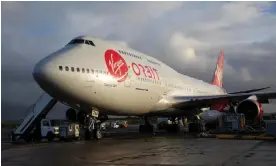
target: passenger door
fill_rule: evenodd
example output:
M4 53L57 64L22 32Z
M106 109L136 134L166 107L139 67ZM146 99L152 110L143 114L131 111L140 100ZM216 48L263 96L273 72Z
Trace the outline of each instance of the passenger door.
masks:
M86 78L85 87L89 88L93 88L95 84L94 76L95 72L92 68L92 70L88 69L84 69L86 70L85 76L86 74Z

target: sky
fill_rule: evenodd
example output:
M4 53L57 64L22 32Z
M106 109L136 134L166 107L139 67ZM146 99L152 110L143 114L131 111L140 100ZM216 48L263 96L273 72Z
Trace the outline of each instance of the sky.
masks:
M2 97L1 106L1 112L2 120L11 120L23 118L29 106L35 102L43 92L34 81L31 74L36 62L67 44L72 38L82 35L89 35L117 42L133 48L161 60L179 72L205 81L210 82L212 77L219 51L224 50L225 54L223 86L228 91L233 91L270 86L275 90L276 76L275 78L276 68L276 3L270 2L1 2L1 93ZM276 105L271 104L263 106L265 112L276 111Z

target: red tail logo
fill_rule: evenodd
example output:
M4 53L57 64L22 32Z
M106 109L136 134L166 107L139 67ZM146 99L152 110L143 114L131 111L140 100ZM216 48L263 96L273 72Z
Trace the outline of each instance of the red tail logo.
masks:
M216 68L214 74L212 82L212 84L218 86L218 87L222 87L223 78L223 74L224 58L224 53L225 52L221 51L219 56L218 59Z
M223 76L224 57L224 52L222 51L220 51L220 54L218 58L216 67L213 77L212 84L217 86L221 88L222 88ZM216 104L213 104L210 109L214 110L223 111L226 105L229 104L229 100L225 99L227 100L222 100ZM224 90L223 88L224 92L227 92Z

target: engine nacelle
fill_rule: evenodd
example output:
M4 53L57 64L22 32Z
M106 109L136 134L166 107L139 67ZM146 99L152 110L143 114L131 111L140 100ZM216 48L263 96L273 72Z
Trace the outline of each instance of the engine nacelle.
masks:
M240 113L244 114L245 118L245 119L250 120L256 120L260 119L263 115L263 111L262 106L258 101L250 99L247 99L238 104L237 109L236 107L236 112L239 113Z
M76 121L77 119L77 113L74 109L70 108L66 111L66 116L68 120L72 121Z

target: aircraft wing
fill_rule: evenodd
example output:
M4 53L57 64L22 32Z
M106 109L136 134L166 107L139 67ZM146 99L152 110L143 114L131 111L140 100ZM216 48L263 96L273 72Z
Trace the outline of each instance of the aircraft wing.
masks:
M230 92L227 94L233 94L246 93L250 93L263 90L270 88L271 87L263 87L265 88L252 89L244 91Z
M248 97L252 96L256 96L259 102L262 103L267 103L268 101L268 99L276 99L276 92L266 92L260 93L255 92L257 93L250 93L230 94L219 95L205 96L171 96L173 101L172 107L180 109L192 107L198 108L203 107L208 107L212 104L216 104L223 101L228 100L235 101L233 102L238 102L248 98Z

